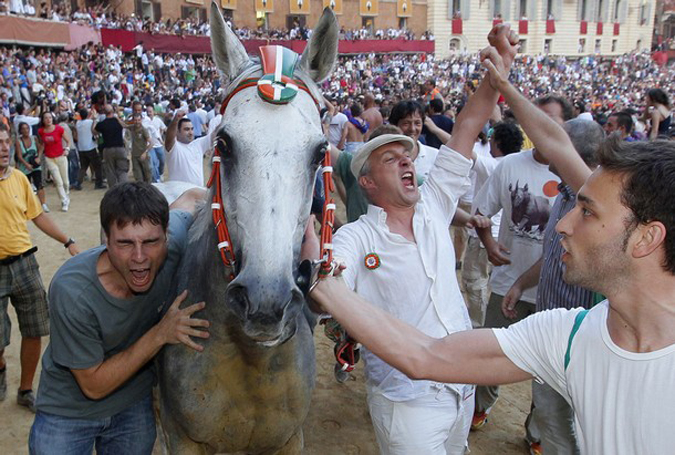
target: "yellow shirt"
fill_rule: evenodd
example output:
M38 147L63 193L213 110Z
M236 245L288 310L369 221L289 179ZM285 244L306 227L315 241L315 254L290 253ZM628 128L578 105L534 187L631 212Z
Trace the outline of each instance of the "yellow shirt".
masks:
M7 178L0 180L0 259L21 254L32 247L32 243L26 223L42 213L42 208L37 198L33 193L31 186L26 176L13 168L10 168L10 174Z

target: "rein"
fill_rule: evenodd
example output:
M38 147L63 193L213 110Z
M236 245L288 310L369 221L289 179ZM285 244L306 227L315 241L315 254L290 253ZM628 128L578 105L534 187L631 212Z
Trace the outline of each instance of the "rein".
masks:
M260 49L263 68L263 75L259 78L248 78L241 80L223 101L220 111L223 116L227 106L234 95L242 90L256 86L258 87L258 95L266 102L278 105L287 104L293 100L299 89L309 94L319 110L321 105L304 82L293 76L299 56L294 52L280 46L262 46ZM218 239L217 247L224 265L230 269L230 280L234 279L236 258L227 224L222 197L221 169L221 154L217 144L213 150L212 171L206 187L211 188L215 183L215 191L212 199L211 208ZM334 189L332 177L333 168L331 164L330 152L326 151L322 165L322 169L325 197L322 213L321 234L321 263L319 277L324 278L330 275L332 270L333 250L332 238L336 205L330 194Z

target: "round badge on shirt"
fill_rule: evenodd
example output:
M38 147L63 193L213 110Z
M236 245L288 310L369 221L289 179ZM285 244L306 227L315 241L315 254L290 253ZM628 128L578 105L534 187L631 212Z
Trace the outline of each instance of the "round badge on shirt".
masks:
M370 253L365 256L364 261L365 265L367 269L372 270L379 268L380 264L381 264L379 256L375 253Z

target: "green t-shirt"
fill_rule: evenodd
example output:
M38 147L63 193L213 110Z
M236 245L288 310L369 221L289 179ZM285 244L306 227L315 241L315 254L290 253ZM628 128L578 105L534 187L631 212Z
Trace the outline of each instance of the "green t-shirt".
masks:
M186 212L172 211L170 215L168 255L148 292L129 299L118 299L108 294L98 279L96 265L104 246L93 248L68 260L53 277L49 292L50 318L50 342L42 359L42 371L36 404L39 411L67 417L87 419L97 419L110 417L124 410L150 394L156 379L153 362L148 362L134 375L114 392L99 400L91 400L84 395L70 370L90 368L127 349L158 322L166 306L170 305L171 284L187 242L187 233L193 217Z

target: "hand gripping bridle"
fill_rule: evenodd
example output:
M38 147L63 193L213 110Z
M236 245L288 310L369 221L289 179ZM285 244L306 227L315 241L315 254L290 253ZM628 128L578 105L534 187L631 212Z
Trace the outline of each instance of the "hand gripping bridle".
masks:
M220 111L224 116L227 106L234 95L244 89L257 86L260 98L266 102L279 105L290 103L301 89L311 96L320 111L321 104L303 81L293 75L299 59L298 54L281 46L261 46L260 50L263 76L242 79L232 90L223 101ZM212 171L207 185L210 189L215 183L215 189L211 205L213 220L217 230L218 242L217 246L224 264L230 271L230 279L234 279L235 271L236 257L227 225L221 190L221 157L219 147L215 146L212 160ZM334 191L330 153L326 151L322 166L322 175L326 195L322 213L321 236L321 265L319 276L323 278L330 274L333 260L332 249L333 249L332 238L334 221L335 203L329 195Z

